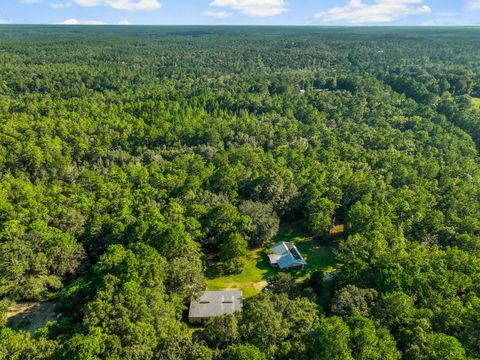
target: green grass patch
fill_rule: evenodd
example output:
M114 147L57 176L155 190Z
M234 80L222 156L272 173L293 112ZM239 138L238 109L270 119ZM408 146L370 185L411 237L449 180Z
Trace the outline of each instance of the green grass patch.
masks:
M250 252L244 260L244 267L242 272L238 274L226 275L219 274L218 271L214 270L207 272L207 287L211 290L234 289L240 289L244 292L244 297L250 297L259 293L266 284L266 278L273 275L276 271L268 265L268 260L261 249L257 249Z
M207 287L211 290L234 289L240 289L244 292L244 297L250 297L256 295L265 287L267 279L280 271L273 268L269 265L267 257L268 249L258 249L252 250L244 260L244 269L240 274L223 275L214 270L207 271ZM307 266L302 270L291 272L297 279L303 279L307 277L312 273L316 271L330 271L334 269L335 265L335 259L333 253L333 247L319 244L320 242L304 235L298 227L291 224L283 224L277 236L275 237L274 242L283 241L294 242L301 253L307 262Z
M479 109L480 109L480 98L476 98L472 97L471 100L474 108Z

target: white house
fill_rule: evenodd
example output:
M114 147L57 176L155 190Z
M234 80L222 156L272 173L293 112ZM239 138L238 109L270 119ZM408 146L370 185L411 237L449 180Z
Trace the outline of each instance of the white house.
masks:
M270 248L271 252L268 256L271 266L277 266L281 269L292 269L299 268L303 269L306 264L306 262L296 247L293 243L285 242L279 242Z

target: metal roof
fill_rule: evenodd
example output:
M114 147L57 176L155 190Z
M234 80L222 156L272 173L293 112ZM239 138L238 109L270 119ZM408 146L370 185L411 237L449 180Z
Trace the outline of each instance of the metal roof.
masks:
M189 318L206 318L214 316L219 316L228 313L232 314L236 311L241 310L243 305L243 292L240 290L226 290L222 291L205 291L199 299L191 301L189 313Z
M285 242L279 242L271 247L272 255L269 255L269 257L271 264L278 264L280 269L288 268L294 266L303 266L307 264L298 250L294 244Z

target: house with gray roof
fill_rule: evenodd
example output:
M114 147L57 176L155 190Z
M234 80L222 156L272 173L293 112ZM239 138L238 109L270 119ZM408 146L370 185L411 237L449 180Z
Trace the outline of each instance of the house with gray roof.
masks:
M205 291L197 300L191 300L188 318L190 323L196 323L204 321L208 318L225 314L232 314L237 311L241 311L243 304L243 292L240 290L226 290L222 291Z
M303 269L306 264L307 264L295 245L293 243L285 242L279 242L270 248L271 252L268 256L270 264L281 269L296 269L300 268Z

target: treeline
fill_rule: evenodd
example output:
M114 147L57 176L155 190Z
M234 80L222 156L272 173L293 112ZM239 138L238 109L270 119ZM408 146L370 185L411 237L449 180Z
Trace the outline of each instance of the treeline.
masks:
M480 113L471 100L479 94L478 29L399 29L209 28L107 28L1 27L0 83L0 309L4 314L12 301L58 299L58 318L32 335L0 324L0 359L464 359L480 357L480 170L478 155ZM339 270L327 286L319 273L299 283L285 273L269 279L268 291L245 301L243 313L214 319L192 334L184 319L189 300L204 290L207 258L228 274L241 271L246 250L267 246L278 230L280 220L295 222L321 242L328 234L334 217L345 219L346 235L336 251Z

